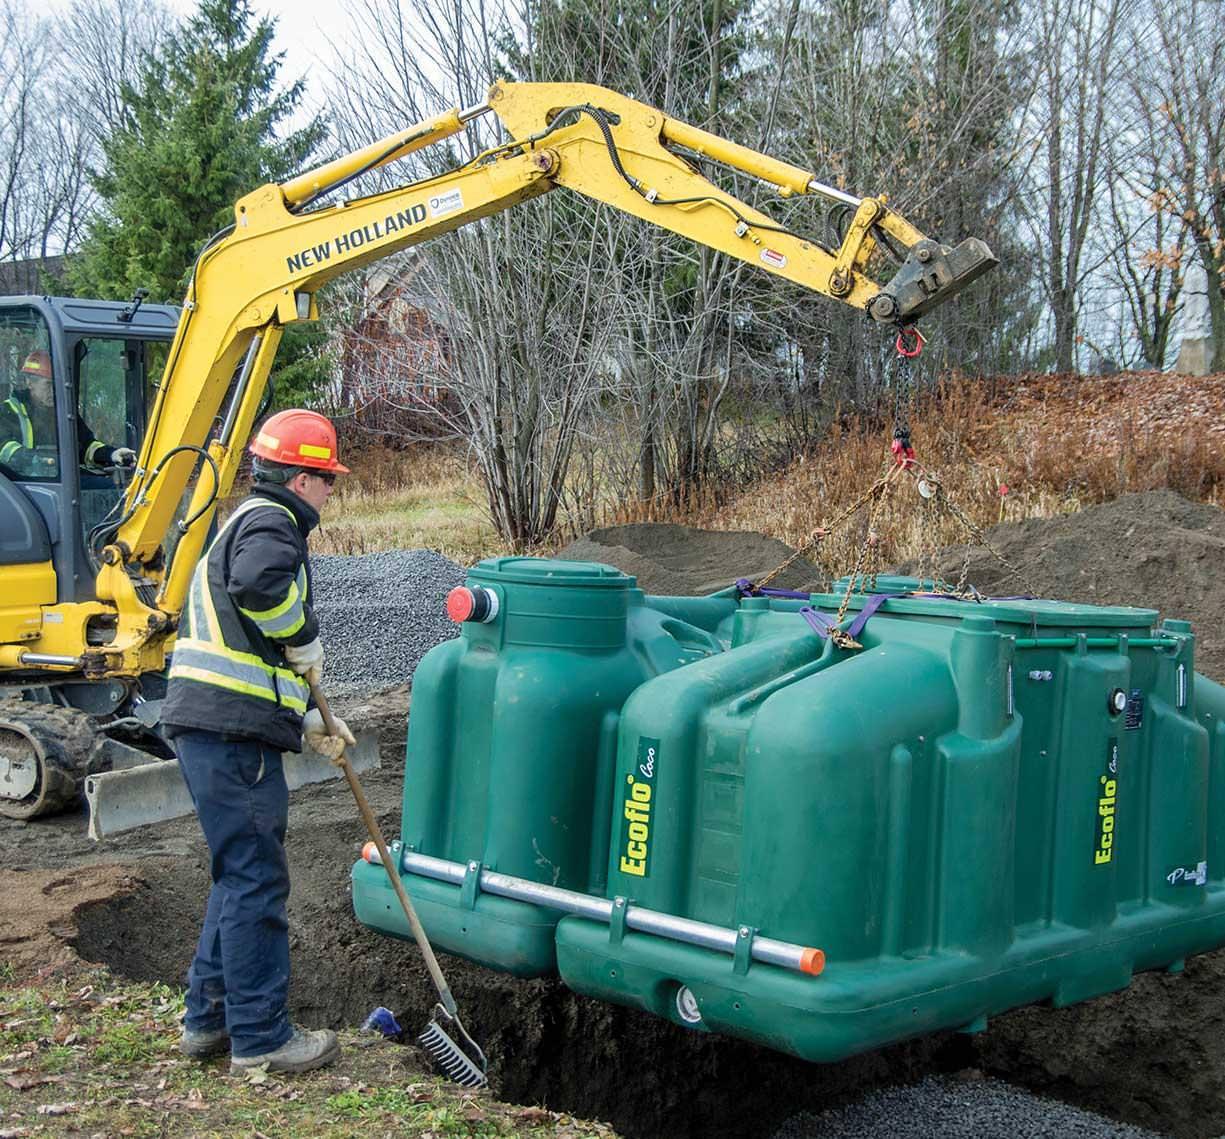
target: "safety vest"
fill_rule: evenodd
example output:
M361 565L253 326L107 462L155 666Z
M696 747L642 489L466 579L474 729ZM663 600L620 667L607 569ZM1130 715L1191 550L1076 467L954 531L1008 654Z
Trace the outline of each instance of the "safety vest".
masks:
M3 403L16 418L20 435L20 440L9 440L0 446L0 462L8 462L19 449L32 450L34 447L34 428L28 410L22 401L10 395Z
M277 642L298 633L306 618L308 579L305 564L301 565L283 601L271 609L256 612L242 608L229 593L225 577L230 543L239 520L258 510L282 510L297 529L297 522L289 508L266 498L244 500L226 522L195 569L188 599L172 654L170 684L164 717L170 724L247 735L290 750L300 747L301 718L307 709L309 690L307 683L284 664L283 652ZM242 618L256 626L254 637Z

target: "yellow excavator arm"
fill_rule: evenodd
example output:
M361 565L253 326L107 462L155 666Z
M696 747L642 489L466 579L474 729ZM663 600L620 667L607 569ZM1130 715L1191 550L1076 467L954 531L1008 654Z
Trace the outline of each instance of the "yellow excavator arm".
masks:
M119 611L119 627L114 642L85 654L87 675L135 675L160 668L217 502L230 491L285 324L317 317L314 293L331 278L563 186L861 310L882 325L909 324L996 264L985 243L971 238L952 249L929 239L885 205L884 197L857 198L818 182L812 173L745 148L599 86L500 82L491 87L486 105L446 112L284 183L264 185L236 203L234 225L210 242L197 261L122 517L103 553L97 599ZM447 174L329 207L307 209L357 176L462 132L473 118L493 112L512 139ZM695 158L722 164L766 183L781 197L814 193L849 206L854 213L837 250L787 230L770 217L719 188L697 171ZM203 449L207 453L170 567L163 565L163 542ZM865 274L869 259L881 241L902 261L894 278L880 286ZM206 445L236 374L237 382L218 434Z

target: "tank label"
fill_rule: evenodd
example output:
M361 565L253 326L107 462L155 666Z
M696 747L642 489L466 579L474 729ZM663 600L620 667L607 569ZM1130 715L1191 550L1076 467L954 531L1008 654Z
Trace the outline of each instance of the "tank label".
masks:
M1166 875L1166 881L1172 886L1178 885L1187 886L1204 886L1207 882L1207 861L1201 860L1195 867L1177 867Z
M659 739L640 736L635 768L627 774L622 809L621 852L619 866L621 872L644 878L649 876L652 817L659 758Z
M1096 866L1112 862L1114 845L1119 764L1119 746L1117 737L1112 737L1108 742L1105 772L1100 776L1097 809L1096 845L1094 859Z

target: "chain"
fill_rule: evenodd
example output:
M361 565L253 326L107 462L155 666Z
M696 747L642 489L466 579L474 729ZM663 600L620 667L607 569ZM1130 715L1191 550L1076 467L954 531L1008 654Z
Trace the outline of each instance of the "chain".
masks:
M887 485L901 468L894 466L863 494L831 521L822 524L814 529L801 545L777 567L755 583L760 587L767 586L796 561L815 547L844 522L856 513L878 493L883 486Z
M1005 568L1024 588L1027 593L1034 594L1034 590L1020 569L1014 565L992 544L983 531L968 515L963 508L947 495L940 480L928 471L910 472L917 478L923 478L935 491L934 498L963 528L975 542L986 548L999 564ZM977 591L968 585L972 552L972 547L967 545L959 580L953 592L959 596L969 595L977 596ZM935 566L933 557L933 578Z
M835 628L831 631L831 639L841 648L858 648L863 647L847 634L835 627L843 623L866 560L876 541L878 522L892 484L902 467L896 466L874 485L870 493L876 495L869 515L864 542L860 544L834 624ZM875 590L875 572L872 576L872 591ZM859 590L863 592L863 582Z

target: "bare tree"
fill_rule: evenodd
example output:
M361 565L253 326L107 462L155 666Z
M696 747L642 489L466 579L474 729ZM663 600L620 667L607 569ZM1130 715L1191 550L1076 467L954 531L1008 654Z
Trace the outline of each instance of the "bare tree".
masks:
M437 384L449 398L418 409L469 442L486 487L490 515L500 534L516 548L529 549L551 533L563 501L569 462L590 428L606 378L611 332L621 321L615 310L624 291L617 264L601 258L596 232L604 223L603 212L582 210L558 194L468 226L417 252L411 280L402 280L403 289L431 298L446 329L448 351L437 358ZM522 13L476 4L418 0L367 0L354 12L359 25L381 29L381 35L357 36L358 46L343 63L343 78L331 91L333 115L347 144L385 134L390 123L406 123L449 106L479 103L500 69L497 47L523 26ZM497 139L487 119L450 147L423 152L407 165L409 174L427 175L472 158Z
M165 10L154 4L134 8L117 0L90 0L57 19L36 15L16 0L0 0L0 141L0 258L10 260L44 259L74 249L94 201L88 178L102 134L117 122L122 102L121 88L141 52L147 49L166 26Z
M1165 118L1174 140L1170 162L1154 192L1160 194L1161 209L1174 224L1186 223L1191 241L1207 275L1209 309L1213 334L1213 371L1225 371L1225 7L1220 0L1161 0L1154 9L1158 48L1154 55L1153 91L1158 113Z
M1040 97L1024 128L1036 156L1033 187L1024 211L1030 237L1044 270L1041 280L1052 319L1054 365L1059 372L1075 369L1079 305L1091 267L1085 260L1107 169L1106 152L1111 93L1124 81L1120 31L1134 0L1036 0Z

